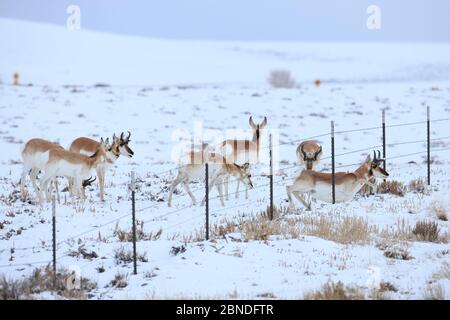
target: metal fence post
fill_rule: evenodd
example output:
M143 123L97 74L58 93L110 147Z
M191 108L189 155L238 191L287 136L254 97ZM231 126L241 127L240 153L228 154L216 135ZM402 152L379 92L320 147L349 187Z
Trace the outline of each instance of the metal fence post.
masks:
M335 204L335 140L334 133L335 135L334 128L334 121L331 121L331 149L332 169L332 203Z
M427 180L429 187L431 184L431 142L430 123L430 108L431 107L427 106Z
M205 236L206 240L209 240L209 167L207 161L205 164L205 216L206 214L205 221Z
M382 112L382 139L383 157L383 169L387 170L386 169L386 133L385 114L385 109L383 109Z
M273 220L274 216L273 194L273 151L272 134L270 134L269 139L269 144L270 150L269 148L270 164L270 177L269 175L270 181L270 217L269 215L270 220Z
M53 256L53 261L54 283L54 287L56 287L56 280L57 274L56 276L57 271L56 264L56 203L55 196L52 196L52 236Z
M130 187L131 191L132 207L132 223L133 243L133 272L136 276L137 272L137 260L136 239L136 227L135 206L135 173L133 170L131 173L131 183Z

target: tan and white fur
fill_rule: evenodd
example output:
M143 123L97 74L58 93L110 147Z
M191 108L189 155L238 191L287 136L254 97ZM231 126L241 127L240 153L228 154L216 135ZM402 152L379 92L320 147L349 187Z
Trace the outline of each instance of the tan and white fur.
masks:
M29 174L34 189L36 193L37 197L39 197L39 188L37 184L37 176L39 172L43 170L48 160L49 154L50 149L64 149L59 145L43 139L35 138L28 141L22 146L21 153L22 158L24 166L21 177L20 185L22 197L25 198L25 184L26 176ZM59 201L59 194L57 185L57 181L55 178L55 186L57 193L58 203Z
M124 137L123 132L118 139L114 133L112 145L109 142L109 137L105 141L105 151L107 155L106 161L97 165L96 172L99 182L99 189L100 200L104 202L104 196L105 178L108 168L118 159L120 155L123 155L131 158L134 154L128 145L131 134L129 133L128 137ZM74 140L69 147L69 151L86 155L91 156L97 151L100 145L98 141L85 137L81 137ZM69 179L69 190L71 190L73 179Z
M48 202L50 199L50 194L49 183L58 176L63 176L73 179L73 188L74 194L79 194L84 199L83 181L89 178L91 170L95 169L99 164L109 160L105 151L105 143L102 138L100 142L99 147L93 155L89 156L73 152L63 149L52 149L49 151L48 160L44 168L44 175L41 181L40 190L46 194ZM41 193L39 193L41 204L43 200Z
M267 117L259 124L255 124L251 116L249 119L249 124L253 131L253 135L252 140L245 140L229 139L222 142L220 146L220 152L225 157L227 162L230 163L242 164L247 163L250 165L254 165L259 162L260 156L262 136L263 132L267 125ZM237 181L236 198L239 198L239 193L240 179ZM228 189L228 177L225 189L227 201L229 196ZM246 186L245 194L247 200L248 198L248 188Z
M315 141L311 140L307 140L299 144L296 150L296 154L299 161L302 166L303 166L308 170L314 170L319 162L322 156L322 147Z
M187 155L192 159L196 159L198 160L193 163L186 164L179 167L177 175L170 187L168 199L168 206L171 207L172 203L172 196L175 189L181 182L192 200L192 204L196 206L196 200L189 187L190 182L201 179L205 180L205 163L208 162L209 178L209 190L216 186L222 206L224 206L223 191L223 185L228 182L224 179L230 176L235 177L238 181L242 181L246 185L252 188L251 176L248 172L249 163L240 166L234 163L227 163L225 158L217 153L207 152L203 149L203 151L191 152ZM202 164L198 159L203 159ZM204 198L202 204L206 201Z
M332 201L332 174L318 172L311 170L303 170L292 185L286 187L290 209L295 209L292 199L293 194L309 211L311 207L311 203L306 203L302 195L308 193L315 199L331 203ZM351 200L362 187L367 184L371 185L370 179L373 177L378 178L385 178L390 175L378 165L377 159L371 159L369 155L361 166L352 173L339 172L335 174L335 198L336 202L342 202Z

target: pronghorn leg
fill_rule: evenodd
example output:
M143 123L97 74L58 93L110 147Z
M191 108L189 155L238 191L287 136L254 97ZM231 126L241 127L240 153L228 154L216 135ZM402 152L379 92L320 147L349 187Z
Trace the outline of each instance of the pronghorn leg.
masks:
M292 193L310 212L311 208L311 202L307 203L304 199L299 191L293 191Z
M184 180L183 183L183 185L187 193L188 193L192 200L192 204L195 205L196 205L196 200L194 196L189 187L189 182L186 180Z
M39 192L39 188L37 182L37 177L39 173L39 169L33 167L30 173L30 179L32 183L34 189L37 195Z
M227 176L224 180L225 195L227 202L229 199L229 189L228 191L229 183L229 176Z
M286 190L288 198L289 206L289 210L295 210L295 206L292 199L292 187L294 186L286 186Z
M52 180L52 176L51 175L46 173L42 178L40 185L40 189L38 193L39 198L39 202L42 203L43 201L43 193L45 193L48 202L49 198L49 194L48 192L49 182L53 181Z
M54 182L54 186L56 191L56 195L58 204L60 204L60 196L59 192L58 183L57 177L55 177Z
M235 197L236 199L239 198L239 194L240 180L237 180L237 186L235 194Z
M68 189L70 196L73 196L73 179L72 177L68 177Z
M100 194L100 201L104 201L104 170L101 168L97 167L96 170L97 176L99 180L99 184Z
M216 187L218 191L222 207L224 207L225 206L223 196L223 187L224 181L225 179L221 180L223 181L218 181L218 183L216 183Z
M220 173L216 175L214 175L216 176L212 178L211 181L208 186L208 190L211 190L214 186L219 178L220 177ZM206 195L205 195L201 203L202 207L205 204L206 200ZM221 199L222 201L224 200L222 199ZM220 192L219 193L220 195Z
M248 187L249 186L245 185L245 195L246 201L248 198Z
M20 184L20 188L22 196L25 200L25 183L26 177L30 172L31 168L29 166L25 166L25 164L21 175Z
M172 183L170 187L168 199L168 207L171 207L172 197L173 193L175 189L181 181L181 177L179 173Z

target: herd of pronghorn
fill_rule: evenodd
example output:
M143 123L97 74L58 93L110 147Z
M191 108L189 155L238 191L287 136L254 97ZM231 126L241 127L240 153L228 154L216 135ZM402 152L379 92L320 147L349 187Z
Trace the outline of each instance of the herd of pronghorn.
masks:
M59 201L57 177L67 177L69 194L85 199L85 187L93 182L91 171L95 170L98 180L100 200L104 201L105 176L108 169L121 155L131 158L134 153L129 146L131 132L127 134L121 133L119 137L114 134L111 141L107 138L99 141L84 137L76 138L67 150L59 145L43 139L31 139L23 145L21 153L24 165L21 180L21 193L25 197L25 179L28 173L40 203L45 200L50 201L53 184ZM168 207L172 205L172 196L176 187L181 183L191 198L195 206L196 200L189 187L190 182L205 178L205 162L209 165L209 189L216 186L222 206L224 206L224 191L228 201L228 188L230 176L237 180L236 197L238 197L240 183L244 184L247 198L249 189L253 188L250 171L250 166L258 163L261 149L262 134L267 125L267 118L257 125L250 116L249 123L254 135L251 140L225 140L218 146L217 151L211 151L207 144L203 144L199 151L190 150L179 160L178 173L170 186L168 198ZM322 156L322 148L316 141L308 140L300 143L295 152L303 170L296 178L293 184L286 187L290 210L295 208L291 196L297 198L306 208L311 209L311 201L307 202L303 196L308 195L312 198L327 202L332 202L332 174L314 171ZM363 186L375 187L375 179L388 177L388 173L380 166L383 161L375 151L372 158L369 154L364 162L353 172L335 172L335 202L350 201ZM37 185L37 175L42 171L43 175L40 179L40 186Z

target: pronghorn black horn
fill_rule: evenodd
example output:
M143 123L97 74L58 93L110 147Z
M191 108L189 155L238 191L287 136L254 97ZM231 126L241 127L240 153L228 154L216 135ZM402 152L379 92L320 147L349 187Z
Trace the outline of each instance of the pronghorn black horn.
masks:
M377 150L378 154L378 159L381 159L381 154L380 150Z
M319 149L315 152L314 156L314 160L317 160L318 155L322 152L322 146L319 146Z
M83 181L82 186L85 187L90 186L96 179L97 178L92 179L92 175L90 178Z
M307 158L307 155L303 148L303 144L301 147L301 151L303 155L305 162Z
M120 140L123 140L123 137L124 133L122 132L120 136Z
M129 140L131 136L131 135L130 131L126 131L128 132L128 138L127 136L126 141L130 141Z
M373 154L373 161L375 162L377 159L376 155L376 151L374 149Z

